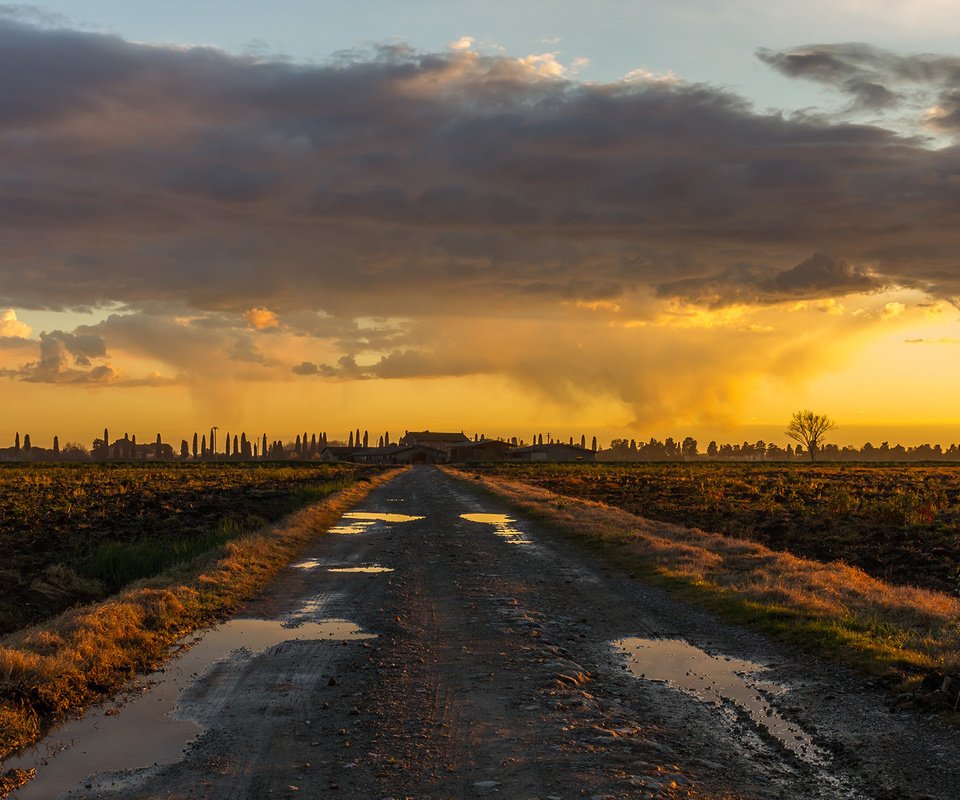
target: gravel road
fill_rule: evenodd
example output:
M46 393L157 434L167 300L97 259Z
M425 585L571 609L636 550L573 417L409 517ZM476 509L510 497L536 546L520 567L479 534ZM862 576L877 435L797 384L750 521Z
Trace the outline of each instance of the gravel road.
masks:
M79 774L97 770L64 795L71 798L474 798L612 798L679 797L772 798L960 798L960 735L936 717L891 708L890 698L861 678L677 602L569 544L535 520L519 517L497 500L430 467L416 467L377 489L231 624L211 633L179 663L153 677L158 686L135 699L92 716L72 747L43 766L22 799L54 797ZM163 715L163 681L176 720Z

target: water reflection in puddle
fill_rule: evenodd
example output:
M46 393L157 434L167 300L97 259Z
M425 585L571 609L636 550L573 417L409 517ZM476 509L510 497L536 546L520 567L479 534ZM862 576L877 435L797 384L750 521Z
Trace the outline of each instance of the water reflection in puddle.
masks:
M316 559L308 559L291 565L293 568L308 571L324 568L327 572L334 573L377 573L394 572L393 568L389 568L376 564L357 566L331 566L330 562L326 562Z
M461 518L471 522L493 525L495 534L503 538L511 544L524 545L534 544L524 533L515 526L515 520L509 516L504 514L482 513L472 513L470 514L460 514Z
M274 620L236 619L207 632L192 648L151 678L153 682L148 690L119 709L96 709L53 730L33 749L3 762L0 771L15 768L26 770L36 767L38 776L12 796L18 800L41 800L58 796L94 773L136 769L154 765L175 763L181 759L184 747L202 731L196 721L170 716L183 689L196 680L214 664L235 653L250 658L280 643L299 640L343 641L376 638L347 620L333 619L293 626Z
M656 640L636 638L627 638L613 642L614 647L625 653L629 670L636 677L648 680L665 682L671 686L691 693L703 702L722 707L725 702L732 702L748 714L759 727L767 731L798 756L809 761L820 761L817 749L810 738L803 730L781 718L759 692L760 687L770 691L783 692L778 686L760 681L747 681L741 676L754 674L766 669L760 665L749 661L712 656L682 640Z
M425 517L393 513L355 512L347 512L343 516L340 524L330 528L329 532L337 534L356 534L363 533L378 522L401 523L421 520Z
M328 568L327 572L336 573L381 573L394 572L393 568L389 568L378 565L372 565L368 566L348 567Z

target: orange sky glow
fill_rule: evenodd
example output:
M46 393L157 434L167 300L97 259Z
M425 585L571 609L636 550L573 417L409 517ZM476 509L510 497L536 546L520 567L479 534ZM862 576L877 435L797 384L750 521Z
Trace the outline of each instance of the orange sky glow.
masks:
M304 430L343 439L349 431L457 430L503 437L673 438L788 443L783 431L793 411L807 407L837 420L830 442L960 443L960 281L958 235L960 101L952 86L960 64L954 56L900 54L867 45L828 44L756 51L755 68L786 86L813 84L837 101L815 113L760 109L731 90L641 68L618 80L583 80L554 53L512 56L463 36L441 53L390 44L316 63L184 46L164 46L0 15L0 47L13 55L11 86L0 87L0 174L6 178L0 244L0 446L27 432L38 446L58 437L87 445L104 429L175 443L212 427L288 440Z

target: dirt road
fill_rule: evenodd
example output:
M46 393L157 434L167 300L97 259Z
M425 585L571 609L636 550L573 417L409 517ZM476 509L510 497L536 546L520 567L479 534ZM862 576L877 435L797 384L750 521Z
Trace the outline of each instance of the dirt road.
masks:
M73 733L74 747L51 759L21 798L52 797L92 769L115 770L83 778L69 798L419 798L742 797L771 798L952 798L960 796L960 737L933 717L889 708L889 699L862 679L677 603L660 591L636 582L463 483L423 466L379 488L236 621L209 636L141 698L87 720L88 734ZM175 722L161 714L176 701Z

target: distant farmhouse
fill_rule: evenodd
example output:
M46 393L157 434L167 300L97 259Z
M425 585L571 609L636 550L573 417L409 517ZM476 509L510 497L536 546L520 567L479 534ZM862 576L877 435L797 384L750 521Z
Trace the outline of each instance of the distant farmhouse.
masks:
M560 443L551 443L549 444L540 444L527 447L510 449L506 454L507 460L518 461L543 462L596 462L596 452L576 445Z
M470 442L454 445L451 449L451 460L457 462L488 462L505 460L510 452L516 449L508 443L500 440L483 439L474 442Z
M451 460L449 452L438 448L421 445L407 445L399 444L389 446L363 449L350 453L346 459L356 463L397 465L402 464L431 464L446 463Z
M406 431L404 435L400 440L400 445L415 446L423 446L441 450L449 454L454 447L470 443L470 439L462 431L458 433L436 432L426 431Z

